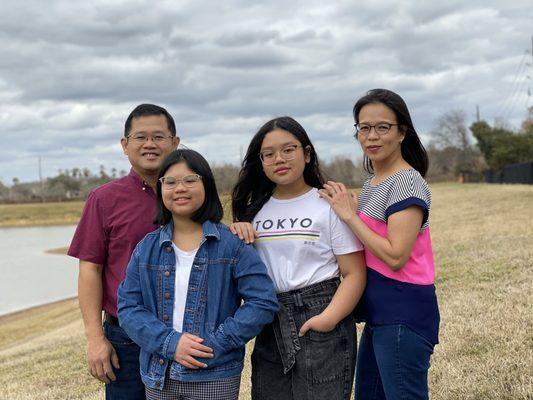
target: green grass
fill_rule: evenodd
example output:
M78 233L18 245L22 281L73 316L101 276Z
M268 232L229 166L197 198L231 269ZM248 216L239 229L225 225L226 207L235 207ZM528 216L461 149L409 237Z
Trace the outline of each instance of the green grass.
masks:
M483 399L516 400L533 398L533 309L532 261L533 257L533 186L515 185L485 185L436 184L431 186L433 197L433 205L430 223L437 267L437 289L441 312L441 343L436 347L430 372L430 387L433 400L454 399L478 400ZM0 318L0 398L13 399L103 399L103 387L89 376L85 361L85 343L82 322L74 299ZM249 359L247 359L241 387L241 399L250 399ZM222 199L227 209L227 196Z

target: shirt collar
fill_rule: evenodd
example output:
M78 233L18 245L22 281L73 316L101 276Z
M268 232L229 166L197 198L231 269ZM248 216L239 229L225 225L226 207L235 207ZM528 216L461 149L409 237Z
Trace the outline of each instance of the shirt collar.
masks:
M220 233L215 223L208 220L202 224L203 238L202 242L206 240L207 238L212 237L220 241ZM173 224L172 220L162 227L159 234L159 245L162 246L172 241L173 231L174 227Z
M142 189L143 190L148 190L145 188L149 188L152 189L151 186L138 175L132 167L128 176L132 179L135 184L135 185L139 185Z

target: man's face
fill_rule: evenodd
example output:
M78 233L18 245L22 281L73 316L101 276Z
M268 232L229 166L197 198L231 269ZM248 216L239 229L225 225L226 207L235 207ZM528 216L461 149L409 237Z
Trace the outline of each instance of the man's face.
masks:
M158 173L163 161L179 144L179 138L172 136L168 127L165 115L150 115L135 118L132 120L131 127L128 137L122 137L121 142L123 150L135 171L142 175L152 175Z

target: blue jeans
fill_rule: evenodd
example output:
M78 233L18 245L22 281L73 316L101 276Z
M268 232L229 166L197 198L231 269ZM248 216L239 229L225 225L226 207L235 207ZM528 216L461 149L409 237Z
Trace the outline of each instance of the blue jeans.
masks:
M434 346L424 338L403 324L387 325L373 325L366 324L360 342L357 361L355 392L357 400L425 400L429 399L428 382L428 372L430 365L430 359Z
M120 368L118 369L112 368L116 376L116 380L106 385L106 400L145 400L145 388L143 382L141 381L139 361L140 348L131 340L121 327L104 322L104 334L113 346L118 356Z

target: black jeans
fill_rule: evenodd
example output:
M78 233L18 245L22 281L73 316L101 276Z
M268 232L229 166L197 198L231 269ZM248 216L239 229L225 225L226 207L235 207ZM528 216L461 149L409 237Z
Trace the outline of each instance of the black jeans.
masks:
M309 330L304 337L298 337L298 331L305 321L323 311L330 302L340 282L339 279L332 279L300 289L278 294L280 309L273 323L266 326L256 339L252 357L252 400L337 400L350 399L352 390L355 366L357 341L354 317L351 314L339 323L331 332L323 333Z

